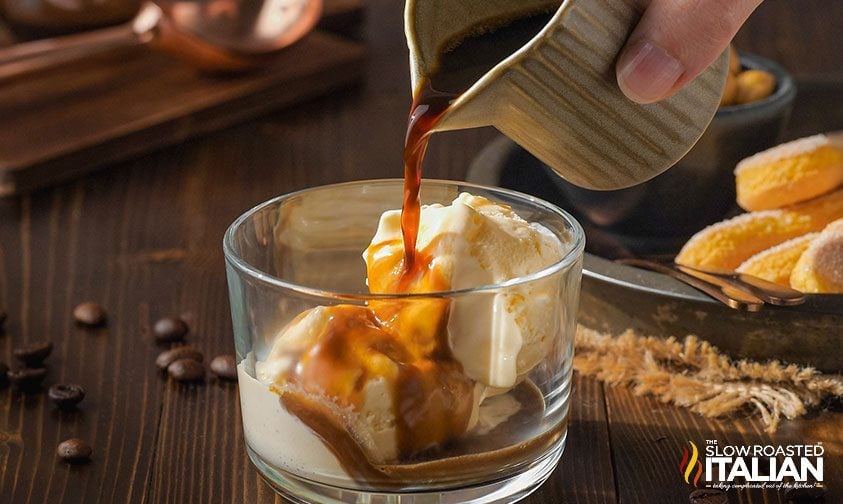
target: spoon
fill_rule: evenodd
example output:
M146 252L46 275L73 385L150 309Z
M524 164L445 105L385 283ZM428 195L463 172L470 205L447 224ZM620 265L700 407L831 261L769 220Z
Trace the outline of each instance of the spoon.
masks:
M729 284L713 276L700 272L691 275L690 270L685 271L672 264L667 264L641 259L618 259L618 263L647 269L668 275L699 290L729 307L738 310L753 312L760 311L765 304L764 300L752 293Z
M803 304L806 299L806 295L800 291L768 281L752 275L719 268L694 266L676 265L677 268L687 273L694 275L700 274L712 277L757 296L769 304L780 306L792 306Z
M312 29L321 14L322 0L199 0L191 1L163 0L144 3L135 18L127 24L95 31L19 44L0 51L0 81L25 75L113 48L146 45L180 58L197 68L210 71L240 71L254 66L259 56L279 50L298 40Z

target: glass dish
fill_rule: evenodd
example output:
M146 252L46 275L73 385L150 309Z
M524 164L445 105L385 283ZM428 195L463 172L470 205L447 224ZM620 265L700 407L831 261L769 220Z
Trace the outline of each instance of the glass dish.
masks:
M401 207L403 184L402 179L361 181L306 189L267 201L239 217L225 234L224 245L237 356L242 415L248 454L264 479L277 491L297 502L354 503L469 503L512 502L533 492L552 472L564 449L567 430L576 313L579 297L584 237L581 227L571 216L551 204L520 193L459 182L426 180L422 183L421 202L447 204L464 191L511 207L522 219L544 226L564 244L561 260L539 271L496 284L452 291L417 294L369 294L366 283L366 267L361 255L374 236L382 212ZM395 420L403 404L412 401L412 388L377 390L365 385L365 406L344 409L314 401L300 389L281 389L258 379L280 333L304 326L302 320L328 308L351 311L399 307L425 318L432 312L446 317L452 343L454 320L490 330L491 347L508 328L495 317L497 308L528 299L531 318L545 322L539 336L522 342L516 351L518 376L511 387L496 389L468 382L474 393L471 427L440 445L414 452L412 456L373 460L372 451L391 453L388 447L422 435ZM459 415L458 403L453 412L442 410L441 425L451 425ZM460 387L450 382L432 390L435 399ZM416 399L429 403L430 390L422 390ZM476 349L481 355L499 350L480 345ZM390 407L368 406L374 396ZM349 350L345 347L336 359L346 359Z

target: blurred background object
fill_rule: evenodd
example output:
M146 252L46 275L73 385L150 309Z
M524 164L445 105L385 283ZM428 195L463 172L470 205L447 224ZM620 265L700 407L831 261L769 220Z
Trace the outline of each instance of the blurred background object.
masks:
M134 17L140 8L141 0L1 0L0 11L12 29L25 38L41 38L118 24L128 21Z
M344 20L345 33L332 33L320 28L292 46L286 47L310 29L321 0L304 0L255 2L215 0L208 2L170 2L166 17L154 4L147 4L138 16L140 26L125 25L73 35L82 54L89 48L90 37L106 43L105 48L81 58L72 53L67 63L58 66L48 61L45 69L0 82L0 115L5 123L0 133L0 194L7 195L40 187L71 178L107 163L213 131L273 109L300 101L357 81L363 72L364 45L348 36L349 23L360 24L362 9L360 1L326 0L324 19L330 23L337 17ZM218 75L199 72L193 67L207 67L206 63L235 63L242 60L252 71L235 75ZM136 37L139 32L157 38L170 54L176 53L193 62L193 66L138 46L148 39ZM199 42L190 33L172 28L173 20L207 35L207 42ZM23 52L24 63L30 44L51 44L58 39L47 39L14 46L9 50ZM267 52L256 59L244 58L244 51ZM228 44L222 52L212 50L218 42ZM249 4L249 11L238 11L240 4ZM289 23L278 18L290 11ZM125 40L135 40L135 44L124 47ZM269 10L262 15L259 6Z
M88 57L105 50L142 45L176 56L192 67L214 72L241 71L260 65L266 57L296 42L313 28L321 15L322 0L210 0L172 1L160 0L156 2L145 2L135 17L124 25L70 36L50 38L16 45L0 52L0 84L4 79L21 78L29 74Z

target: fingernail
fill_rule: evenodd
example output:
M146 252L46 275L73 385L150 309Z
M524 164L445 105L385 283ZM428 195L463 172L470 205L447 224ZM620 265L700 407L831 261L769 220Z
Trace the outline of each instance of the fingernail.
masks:
M669 54L662 48L648 41L643 41L634 44L621 55L618 64L617 80L622 91L631 99L639 103L651 103L667 96L683 73L684 67L681 62Z

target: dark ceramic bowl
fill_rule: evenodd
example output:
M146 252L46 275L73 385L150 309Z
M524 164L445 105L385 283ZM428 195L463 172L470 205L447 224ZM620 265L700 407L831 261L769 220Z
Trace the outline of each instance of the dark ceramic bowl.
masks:
M772 95L762 100L742 105L720 107L708 128L694 147L671 169L649 181L628 189L601 192L580 188L557 177L553 177L571 207L594 224L613 234L629 239L684 239L708 224L721 220L735 208L735 184L733 172L735 166L740 160L777 144L789 117L796 91L793 79L775 62L753 55L741 55L743 68L765 70L775 75L777 86Z

